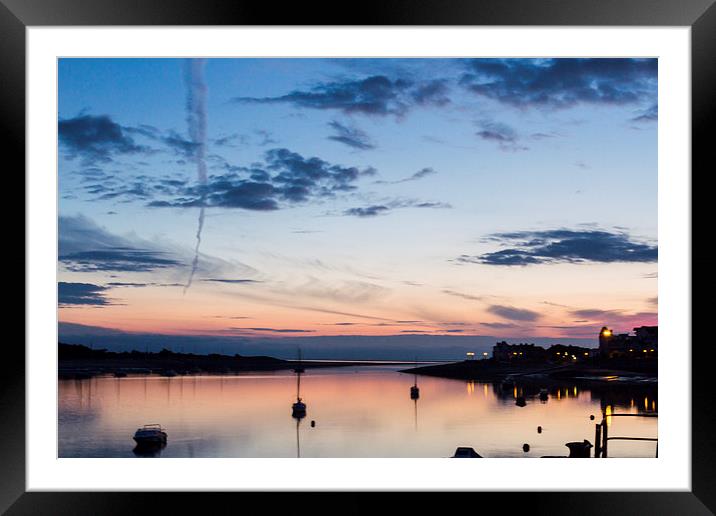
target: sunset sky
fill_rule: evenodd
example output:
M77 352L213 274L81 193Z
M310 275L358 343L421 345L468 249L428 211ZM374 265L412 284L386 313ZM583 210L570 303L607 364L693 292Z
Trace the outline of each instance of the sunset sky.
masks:
M59 64L59 321L141 333L254 337L358 335L486 335L510 339L537 337L594 337L603 324L620 331L657 322L657 60L622 59L238 59L60 59ZM192 269L202 206L204 218L195 273Z

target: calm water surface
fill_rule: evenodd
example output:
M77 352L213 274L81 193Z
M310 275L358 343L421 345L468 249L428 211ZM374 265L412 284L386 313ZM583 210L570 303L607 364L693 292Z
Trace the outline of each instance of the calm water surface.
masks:
M288 371L252 373L220 376L182 376L170 378L155 376L104 377L59 381L59 457L131 457L146 455L135 451L132 436L137 427L149 423L161 423L168 432L168 445L155 456L168 457L405 457L449 457L457 446L470 446L486 457L534 457L567 454L566 442L587 439L594 444L594 427L601 417L602 406L615 413L645 413L657 411L656 389L617 389L581 390L575 386L551 388L548 401L540 401L538 393L521 386L502 390L501 385L423 377L417 377L421 395L416 402L409 397L415 377L397 372L392 365L309 370L301 376L301 396L307 405L307 416L299 422L291 416L291 406L296 397L296 375ZM609 435L657 437L657 418L613 417ZM611 442L608 455L615 457L654 457L654 442ZM525 395L526 407L515 405L515 396ZM525 442L531 446L527 454L521 449Z

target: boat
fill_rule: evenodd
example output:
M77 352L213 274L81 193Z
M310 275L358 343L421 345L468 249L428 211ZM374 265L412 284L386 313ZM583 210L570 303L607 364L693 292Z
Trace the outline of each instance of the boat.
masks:
M134 441L139 445L146 446L160 446L166 444L167 440L167 434L164 428L159 424L147 424L142 427L137 429L133 437Z
M127 377L127 373L123 371L119 371L119 370L114 372L114 377L118 378Z
M418 400L419 398L419 388L417 384L417 374L415 374L414 377L414 385L410 387L410 399L414 400ZM417 369L417 359L416 357L415 366Z
M548 390L545 388L541 388L539 393L539 397L541 401L547 401L549 397Z
M305 403L302 402L301 398L297 398L297 400L292 406L292 417L297 419L301 419L305 417L307 408Z
M417 385L414 385L410 387L410 397L413 401L419 399L419 389Z
M452 458L483 458L471 447L458 447L455 452Z
M171 370L162 370L160 373L161 376L166 377L173 377L177 376L177 372L173 370L169 369Z
M306 404L302 400L300 396L300 383L301 371L297 371L297 387L296 402L292 404L292 417L299 420L305 417L307 408Z
M510 388L514 387L514 379L510 374L503 379L502 384L501 384L503 388Z

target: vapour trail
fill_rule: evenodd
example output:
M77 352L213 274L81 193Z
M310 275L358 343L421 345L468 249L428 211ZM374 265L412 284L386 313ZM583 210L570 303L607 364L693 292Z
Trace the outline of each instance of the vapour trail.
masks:
M196 245L190 275L184 288L184 294L191 285L198 266L199 252L205 214L205 199L207 179L207 172L205 160L206 148L206 128L207 124L206 107L206 99L207 89L204 79L204 68L206 63L206 59L186 59L184 66L184 79L187 90L186 105L188 130L190 138L195 146L193 157L197 167L197 174L201 192L200 205L200 210L196 235Z

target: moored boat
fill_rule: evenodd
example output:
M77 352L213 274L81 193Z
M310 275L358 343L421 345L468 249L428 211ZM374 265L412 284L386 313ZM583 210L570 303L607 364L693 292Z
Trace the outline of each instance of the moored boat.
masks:
M483 458L471 447L458 447L455 452L452 458Z
M167 443L167 434L164 428L159 424L147 424L142 427L137 429L133 437L134 441L139 445L162 445Z

